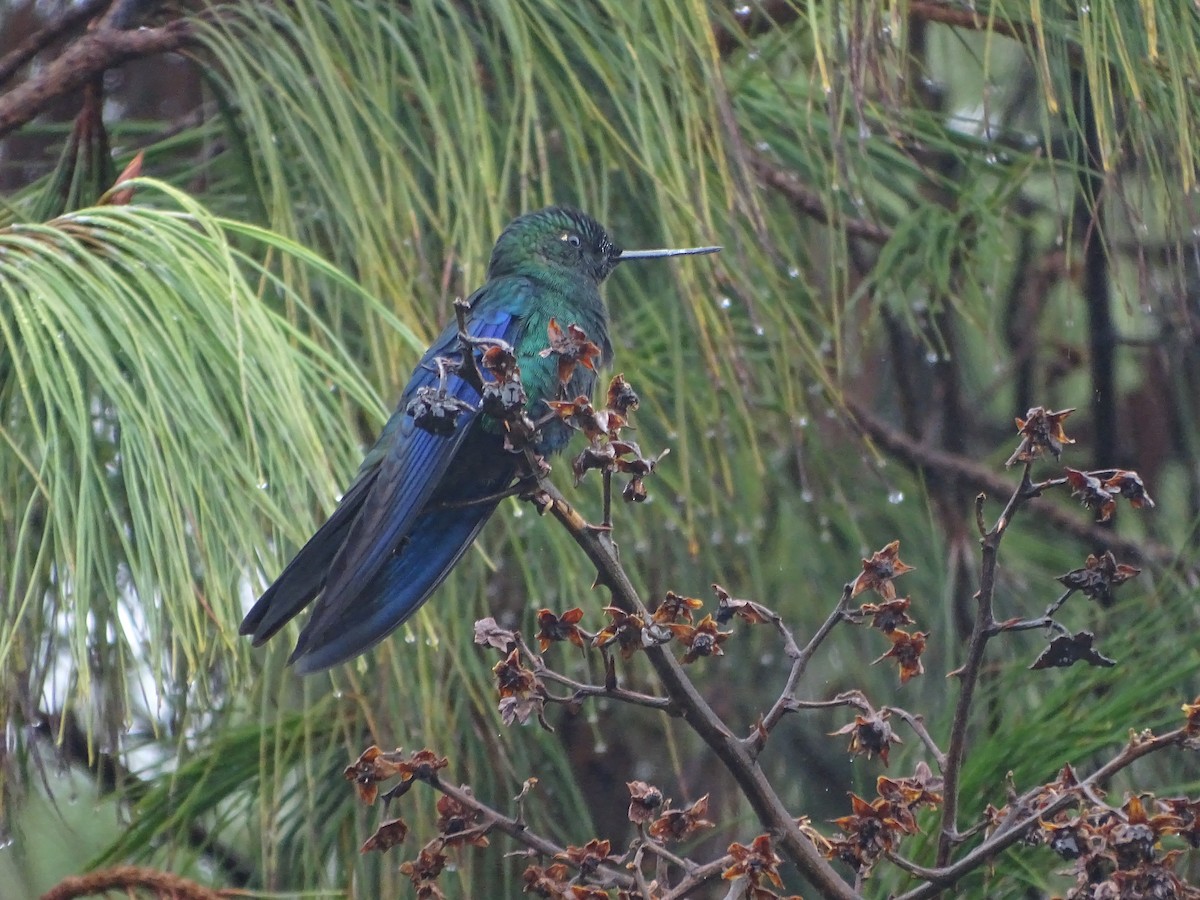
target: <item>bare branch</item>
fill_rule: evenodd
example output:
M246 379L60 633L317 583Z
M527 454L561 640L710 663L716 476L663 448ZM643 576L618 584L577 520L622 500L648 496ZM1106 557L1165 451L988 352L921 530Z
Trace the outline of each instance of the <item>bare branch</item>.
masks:
M177 51L189 45L194 39L193 27L189 21L177 20L161 27L130 30L98 29L87 33L74 42L59 56L37 74L13 88L0 98L0 138L36 117L50 101L81 89L98 75L133 59Z

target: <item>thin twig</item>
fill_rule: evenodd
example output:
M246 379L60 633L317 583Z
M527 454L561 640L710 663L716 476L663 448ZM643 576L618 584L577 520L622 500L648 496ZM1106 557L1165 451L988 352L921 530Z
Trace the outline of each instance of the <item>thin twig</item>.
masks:
M780 851L795 865L821 895L832 900L856 900L858 894L843 881L802 832L743 742L733 735L698 691L670 651L660 646L649 646L645 651L667 694L677 705L686 721L722 762L738 784L763 826L776 837ZM645 606L618 559L615 546L608 533L594 531L550 481L543 477L538 490L549 503L548 508L597 568L598 582L609 588L614 605L631 614L647 615Z
M1011 481L967 458L924 445L889 425L859 402L847 396L845 400L850 424L889 454L915 470L942 478L956 478L975 491L994 497L1005 497L1011 489ZM1151 541L1137 542L1091 523L1081 521L1076 515L1049 501L1035 500L1029 505L1036 517L1058 532L1068 534L1091 548L1110 549L1119 554L1164 566L1179 565L1178 553L1163 545Z
M188 20L177 20L160 27L129 30L102 29L89 32L75 41L50 63L0 97L0 138L39 115L52 100L77 92L97 76L130 60L177 51L192 43L194 39L194 27Z
M483 819L482 827L502 832L545 858L566 858L564 848L528 828L522 819L507 816L478 799L471 791L445 782L435 774L417 775L417 780L423 781L439 792L453 799L464 807L475 812ZM595 870L594 877L602 883L627 889L633 886L634 882L630 876L611 867L602 865Z
M767 736L789 710L793 701L795 689L813 655L838 622L842 621L852 594L852 583L848 583L844 587L841 597L831 613L806 645L794 659L783 689L770 709L753 731L744 741L748 753L751 759L756 759L765 745Z
M996 523L983 539L979 589L975 595L976 613L964 664L957 672L960 686L943 773L944 784L941 827L938 844L937 865L941 868L948 863L957 833L959 779L965 754L967 732L974 693L978 680L987 643L994 627L993 606L999 546L1016 512L1029 497L1031 463L1026 462L1023 467L1021 481L1013 491Z
M927 883L899 896L894 900L925 900L943 892L963 877L983 866L1001 852L1021 839L1027 831L1042 820L1051 820L1056 812L1067 807L1087 788L1107 782L1111 777L1145 755L1182 743L1188 737L1186 726L1156 737L1134 736L1122 751L1074 788L1065 791L1048 804L1035 810L1022 818L1017 818L1014 812L1024 804L1028 804L1042 791L1042 787L1034 788L1009 806L1014 813L988 838L953 864L935 869L923 869L910 865L910 870L916 869Z
M726 855L699 866L694 866L681 881L667 892L661 896L661 900L684 900L695 895L696 891L704 885L719 878L725 870L733 864L734 860L732 856Z
M904 709L892 706L885 706L879 712L888 712L903 720L919 738L933 756L940 771L944 771L946 763L946 753L942 751L929 733L925 726L923 717L910 713Z
M31 33L0 59L0 85L4 84L37 54L61 38L80 27L107 7L110 0L85 0L79 4L70 6L59 16Z

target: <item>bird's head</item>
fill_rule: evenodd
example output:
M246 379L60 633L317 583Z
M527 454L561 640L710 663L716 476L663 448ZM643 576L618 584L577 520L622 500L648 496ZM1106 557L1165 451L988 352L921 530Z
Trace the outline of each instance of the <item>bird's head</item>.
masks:
M488 271L489 278L510 275L535 276L549 271L559 275L588 278L599 285L619 263L624 260L716 252L720 247L710 247L668 250L628 251L616 246L603 227L594 219L578 210L556 206L525 214L515 219L504 229L493 250Z

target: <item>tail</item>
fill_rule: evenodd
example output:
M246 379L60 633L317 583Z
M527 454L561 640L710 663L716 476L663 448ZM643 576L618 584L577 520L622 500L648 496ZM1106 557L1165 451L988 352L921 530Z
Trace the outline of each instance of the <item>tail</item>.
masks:
M355 598L322 598L302 633L289 661L301 675L317 672L357 656L384 639L410 617L445 579L495 509L496 502L427 511L417 519L403 548Z
M373 471L357 481L346 494L332 515L309 540L256 602L240 625L239 634L252 636L252 644L259 647L308 605L324 586L329 568L341 547L368 494L375 475Z

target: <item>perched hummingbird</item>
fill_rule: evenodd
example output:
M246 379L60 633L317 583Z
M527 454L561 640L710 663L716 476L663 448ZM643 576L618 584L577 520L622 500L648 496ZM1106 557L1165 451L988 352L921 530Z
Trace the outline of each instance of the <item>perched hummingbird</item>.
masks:
M496 508L498 495L518 476L522 457L504 448L504 435L498 423L477 410L481 397L459 375L440 375L437 359L457 357L462 351L457 322L444 330L418 364L395 410L338 506L251 609L239 628L258 647L317 597L316 606L289 660L300 674L316 672L364 653L408 619L443 581ZM617 248L601 225L585 214L565 207L551 207L516 218L503 230L491 254L486 283L467 299L466 331L473 339L503 339L515 352L531 418L543 417L547 400L591 396L596 376L591 368L577 365L565 390L559 382L557 361L547 354L551 318L564 328L576 324L599 349L605 365L613 356L606 313L598 287L620 261L716 252L720 247L634 251ZM422 389L440 384L465 407L452 430L419 428L409 407ZM566 424L553 420L542 429L535 449L543 454L562 450L571 436Z

